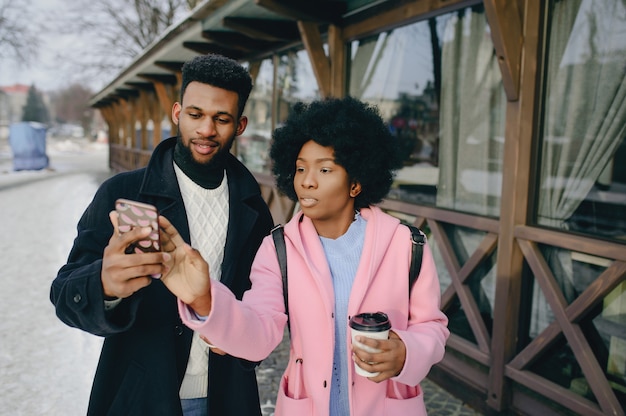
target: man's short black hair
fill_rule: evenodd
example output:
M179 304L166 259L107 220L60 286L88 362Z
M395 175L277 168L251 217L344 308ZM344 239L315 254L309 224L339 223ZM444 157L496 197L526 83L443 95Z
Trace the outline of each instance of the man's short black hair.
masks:
M333 147L335 162L346 170L350 180L360 182L362 191L355 199L355 208L359 209L380 202L390 190L396 170L400 168L402 162L398 141L391 133L375 107L350 97L341 99L333 98L313 102L309 104L298 103L294 106L285 123L274 131L270 154L273 164L273 171L278 189L292 200L298 201L293 182L298 154L305 143L312 140L323 147Z
M195 81L238 93L238 101L239 117L243 113L244 108L252 88L252 81L249 72L235 60L216 54L210 54L197 56L184 64L182 68L181 103L188 84Z

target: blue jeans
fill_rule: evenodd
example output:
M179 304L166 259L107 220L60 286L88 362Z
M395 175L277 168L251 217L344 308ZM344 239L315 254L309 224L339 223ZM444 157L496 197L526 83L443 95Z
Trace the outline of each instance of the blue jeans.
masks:
M207 403L207 398L195 398L193 399L181 399L182 411L184 416L208 416Z

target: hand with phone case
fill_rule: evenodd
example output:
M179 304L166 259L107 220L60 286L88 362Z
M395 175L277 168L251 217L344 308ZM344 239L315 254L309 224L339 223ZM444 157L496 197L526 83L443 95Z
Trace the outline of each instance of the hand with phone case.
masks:
M154 206L124 199L116 201L115 211L111 211L109 215L114 231L103 253L101 276L101 280L106 300L128 297L142 288L148 286L156 278L160 278L164 270L165 256L170 257L161 251L158 222L158 213Z
M118 199L115 204L118 215L118 229L120 233L126 233L136 227L151 227L152 230L148 238L134 242L127 248L127 253L138 252L156 252L160 251L160 246L158 220L158 214L157 210L153 205L125 199Z

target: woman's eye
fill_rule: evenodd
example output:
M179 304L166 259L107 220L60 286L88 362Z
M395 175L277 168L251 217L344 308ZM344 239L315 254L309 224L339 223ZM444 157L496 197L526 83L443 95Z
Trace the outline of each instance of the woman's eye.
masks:
M323 173L328 173L332 170L329 168L322 168L319 170Z
M296 167L296 172L300 172L298 173L304 172L304 168L300 167Z

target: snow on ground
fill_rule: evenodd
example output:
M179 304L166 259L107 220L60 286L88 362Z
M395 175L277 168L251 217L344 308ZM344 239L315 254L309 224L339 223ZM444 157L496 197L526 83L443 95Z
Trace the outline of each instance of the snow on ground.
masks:
M2 287L0 296L0 413L10 415L85 415L91 384L102 342L100 338L66 326L56 316L49 298L50 285L58 270L65 262L76 233L76 224L100 183L109 173L107 166L108 153L105 145L82 142L57 141L49 144L50 167L40 171L12 171L11 153L6 146L0 146L0 280Z

